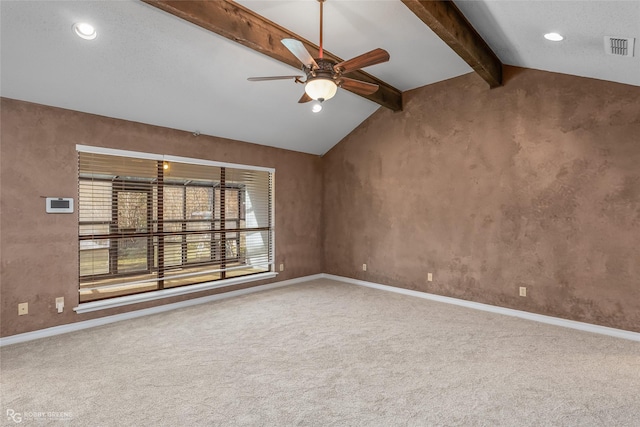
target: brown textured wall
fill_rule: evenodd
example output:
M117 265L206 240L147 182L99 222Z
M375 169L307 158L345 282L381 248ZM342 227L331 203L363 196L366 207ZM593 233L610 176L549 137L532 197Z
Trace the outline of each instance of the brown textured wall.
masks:
M276 167L276 261L287 265L279 280L324 272L640 332L640 112L640 88L563 75L507 67L505 86L491 91L473 74L408 92L404 111L396 114L382 108L321 159L315 156L167 129L1 98L0 173L0 282L1 300L0 337L215 293L219 290L80 315L71 310L77 303L77 215L46 215L42 196L75 196L77 187L75 143ZM56 296L65 296L65 313L57 314L53 303ZM30 315L17 317L17 303L29 301ZM518 286L528 286L528 298L517 297ZM426 282L426 273L434 272L434 282ZM362 272L361 264L368 263L368 272Z
M504 87L491 90L474 73L408 92L403 113L380 109L324 157L325 269L328 273L634 331L640 331L640 88L585 78L507 67ZM518 297L519 286L527 286L528 297ZM434 272L434 282L426 282L427 272ZM368 263L367 273L362 271L362 263Z
M45 196L72 197L77 196L77 157L74 145L81 144L271 167L276 168L276 262L285 262L285 271L277 276L278 281L322 272L323 259L322 242L322 184L321 157L207 136L195 137L189 133L12 100L2 98L0 102L1 108L0 247L1 265L0 282L1 302L0 337L88 319L217 293L222 290L212 291L80 315L71 310L78 304L78 282L77 215L51 215L45 213ZM57 314L55 307L55 297L65 296L65 313ZM17 307L20 302L29 302L29 315L17 316ZM232 289L255 286L265 282L255 282Z

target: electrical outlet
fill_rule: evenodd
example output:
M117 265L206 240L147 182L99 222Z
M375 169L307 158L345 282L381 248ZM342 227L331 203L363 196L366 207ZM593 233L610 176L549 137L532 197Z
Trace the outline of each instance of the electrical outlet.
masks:
M433 280L433 275L432 273L428 273L427 276L427 281L432 282Z
M284 271L284 263L280 263L279 268L279 270L280 272Z
M363 271L367 271L367 265L366 263L362 265L362 269Z
M527 288L525 287L519 287L519 296L522 297L526 297L527 295Z
M58 313L62 313L64 308L64 297L57 297L55 300L55 305Z
M18 306L18 315L27 315L28 313L28 303L26 302L24 303L20 303Z

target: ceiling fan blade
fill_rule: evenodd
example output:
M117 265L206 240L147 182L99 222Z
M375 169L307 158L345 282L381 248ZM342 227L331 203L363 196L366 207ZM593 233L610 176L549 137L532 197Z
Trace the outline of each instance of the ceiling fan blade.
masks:
M305 65L313 69L317 69L318 65L314 59L304 46L303 43L298 40L294 39L290 39L282 39L281 41L288 50Z
M299 103L304 103L312 101L313 99L307 95L306 91L302 96L298 102Z
M362 68L381 63L386 62L390 59L389 53L385 49L378 48L358 56L349 60L344 61L335 65L334 68L338 71L345 74Z
M293 79L296 80L296 81L304 76L279 76L259 77L251 77L246 80L253 81L261 81L280 80L284 80Z
M339 82L339 86L354 93L362 95L370 95L374 93L379 89L379 85L365 82L358 80L342 77Z

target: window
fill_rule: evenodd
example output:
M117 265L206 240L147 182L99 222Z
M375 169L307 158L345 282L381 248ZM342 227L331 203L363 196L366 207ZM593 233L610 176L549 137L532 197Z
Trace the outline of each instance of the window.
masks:
M79 224L79 290L81 303L140 293L212 282L273 271L273 223L272 204L273 170L269 169L168 156L78 146L79 163L78 200Z

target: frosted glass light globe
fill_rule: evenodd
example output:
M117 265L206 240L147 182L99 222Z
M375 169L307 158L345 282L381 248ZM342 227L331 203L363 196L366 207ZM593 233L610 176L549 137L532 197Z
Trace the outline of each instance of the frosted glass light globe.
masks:
M332 79L320 78L315 78L315 79L308 81L305 86L305 91L308 96L315 100L321 99L326 101L331 98L336 94L337 90L337 86Z

